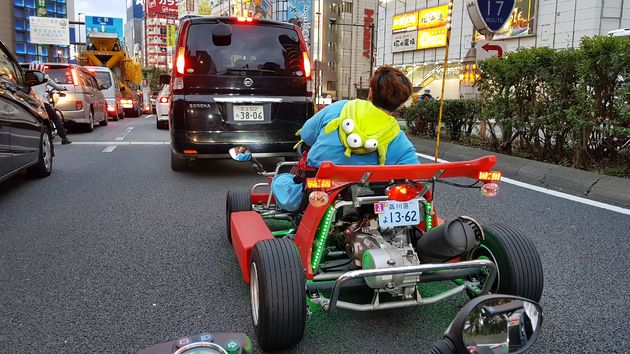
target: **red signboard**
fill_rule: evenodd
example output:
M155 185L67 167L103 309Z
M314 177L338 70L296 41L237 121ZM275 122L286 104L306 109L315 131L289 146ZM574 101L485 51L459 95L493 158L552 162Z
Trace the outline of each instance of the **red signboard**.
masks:
M146 0L146 13L151 14L156 14L177 15L178 13L178 7L177 0Z
M369 26L373 26L374 20L374 16L375 10L365 8L364 11L364 23L363 46L363 57L370 58L371 52L372 42L371 44L372 39L371 34L372 36L372 28Z

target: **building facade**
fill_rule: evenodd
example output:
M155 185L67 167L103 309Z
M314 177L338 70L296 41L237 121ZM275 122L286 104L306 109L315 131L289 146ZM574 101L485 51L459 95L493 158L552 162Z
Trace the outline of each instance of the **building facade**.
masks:
M31 43L30 38L30 32L29 17L33 16L63 18L73 19L74 9L74 0L2 0L0 3L0 38L10 50L14 52L20 62L30 62L34 61L49 62L67 62L69 54L69 46L64 46L42 45Z
M126 13L127 17L127 21L124 25L124 41L126 50L133 58L139 62L144 62L144 24L143 20L144 16L144 0L127 0L127 9Z
M439 96L442 80L446 40L444 23L438 20L444 16L443 8L448 4L448 0L381 0L378 8L377 55L376 65L389 64L403 69L412 82L416 92L429 88L434 96ZM578 47L582 36L606 35L611 30L630 27L630 1L612 0L516 0L516 6L508 23L494 36L494 40L501 40L509 52L520 48L541 47L561 48ZM456 0L454 4L452 19L452 31L449 51L445 98L458 98L465 94L464 90L460 90L462 76L475 61L468 56L474 41L484 39L475 32L465 5L466 1Z

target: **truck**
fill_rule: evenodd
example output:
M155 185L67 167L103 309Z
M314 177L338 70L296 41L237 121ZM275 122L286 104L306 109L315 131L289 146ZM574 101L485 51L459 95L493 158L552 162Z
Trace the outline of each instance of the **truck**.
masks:
M141 64L132 59L125 50L117 34L113 33L108 33L92 32L87 35L87 45L86 49L82 51L78 59L79 65L108 67L111 70L118 81L122 96L121 103L126 116L133 116L137 117L142 114L143 96L140 87L142 80Z

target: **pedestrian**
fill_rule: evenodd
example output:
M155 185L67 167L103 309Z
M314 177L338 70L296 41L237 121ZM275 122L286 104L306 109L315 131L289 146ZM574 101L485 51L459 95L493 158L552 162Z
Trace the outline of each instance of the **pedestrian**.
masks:
M428 101L433 99L433 96L431 94L431 90L429 89L425 89L423 94L420 96L420 100L423 101Z
M29 65L29 70L39 70L43 72L47 80L45 83L32 87L33 94L40 99L43 104L47 114L54 124L58 134L61 137L63 145L71 144L72 142L68 139L66 131L61 118L53 106L49 102L53 98L49 96L48 89L49 86L54 89L60 91L65 91L66 89L62 86L58 84L48 75L44 71L44 65L35 61Z

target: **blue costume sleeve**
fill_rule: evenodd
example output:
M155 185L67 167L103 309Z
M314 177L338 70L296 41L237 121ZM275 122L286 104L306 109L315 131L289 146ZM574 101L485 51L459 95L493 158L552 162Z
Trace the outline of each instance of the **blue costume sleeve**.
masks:
M418 164L420 163L414 146L413 145L402 131L401 131L397 137L390 143L386 157L386 165L395 165Z
M325 126L329 122L333 119L338 117L347 101L343 100L334 103L324 108L314 115L314 116L307 120L301 129L300 133L301 137L307 145L312 146L315 142Z
M294 175L287 173L277 175L273 180L271 187L272 192L276 200L277 205L281 207L284 210L291 212L297 211L300 207L303 197L302 184L297 184L293 181Z

